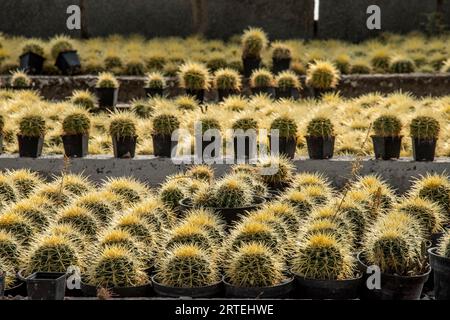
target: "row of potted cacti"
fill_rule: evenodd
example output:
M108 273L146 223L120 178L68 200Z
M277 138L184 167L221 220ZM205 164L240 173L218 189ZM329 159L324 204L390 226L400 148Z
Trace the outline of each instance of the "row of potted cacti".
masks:
M430 273L429 257L434 271L436 299L448 299L450 291L448 274L450 235L444 229L450 218L450 180L444 175L428 175L415 181L405 197L397 197L392 189L377 176L360 177L353 181L345 193L336 193L325 177L315 173L294 174L293 166L285 159L270 159L281 167L272 177L262 173L269 163L233 166L231 173L218 180L214 180L214 171L206 165L193 166L185 172L169 177L156 193L131 178L110 178L98 189L82 176L67 174L46 185L36 174L26 170L11 171L0 176L0 194L3 205L0 216L0 280L5 282L7 295L26 294L35 299L61 298L68 295L137 297L155 295L166 297L190 296L195 298L216 297L250 298L377 299L419 299L423 290L433 290L433 284L426 281ZM368 287L365 280L372 275L374 267L378 268L381 286ZM66 287L66 276L79 277L80 288ZM55 288L43 294L39 289L47 279ZM59 292L55 284L56 278L60 280Z

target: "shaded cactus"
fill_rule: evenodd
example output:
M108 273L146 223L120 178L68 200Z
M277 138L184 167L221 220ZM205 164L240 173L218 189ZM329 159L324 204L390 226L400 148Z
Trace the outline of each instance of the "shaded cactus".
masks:
M298 218L301 219L307 218L311 211L313 206L313 204L308 196L304 192L298 191L294 189L289 189L281 196L280 201L288 204L293 207L296 211Z
M450 215L450 180L447 175L443 174L442 175L436 174L427 174L426 176L422 176L420 179L416 180L411 188L410 194L414 196L418 196L427 200L432 201L441 206L443 210L447 213L447 219Z
M326 61L316 61L308 67L307 71L307 75L306 82L307 86L317 89L331 89L335 88L338 84L340 77L339 73L335 66L331 63Z
M262 50L263 50L267 47L268 41L266 33L262 29L258 28L250 28L246 30L242 36L241 41L243 49L243 54L241 55L245 58L260 58Z
M251 88L272 87L274 86L275 82L273 75L269 70L263 69L259 69L253 71L250 78L250 86Z
M144 219L136 214L130 213L125 214L125 215L117 217L115 221L113 221L112 226L115 229L126 231L130 233L136 240L145 244L150 248L154 248L156 245L156 234L150 225L146 223Z
M327 118L322 117L318 117L313 119L308 123L307 128L307 134L312 137L330 137L334 136L334 127L330 120Z
M90 119L88 115L82 112L77 111L66 116L63 121L62 126L63 133L66 135L89 134L91 124Z
M291 118L287 116L282 116L273 120L270 127L271 130L278 130L279 132L279 137L284 137L288 138L292 137L296 137L297 133L298 127L294 119Z
M4 262L17 269L19 265L22 248L20 244L12 234L4 231L0 231L0 259Z
M137 133L136 121L135 117L132 113L124 112L117 112L111 116L111 119L109 127L109 132L112 137L120 138L127 137L136 137Z
M295 73L291 71L287 70L287 71L280 72L275 78L275 86L280 89L284 90L293 89L300 89L301 85L300 81Z
M212 191L215 206L219 208L241 208L251 206L253 198L250 190L247 184L241 180L237 179L232 176L228 176L217 182Z
M204 181L209 183L213 181L214 177L214 171L212 167L208 165L195 165L191 167L186 171L186 176L193 177L191 178L196 179Z
M440 124L435 118L426 116L418 116L411 121L410 128L410 133L411 137L419 139L437 139L439 135L440 129Z
M92 191L94 188L93 186L87 178L81 175L75 174L65 174L54 181L54 185L60 187L67 192L71 193L75 196L80 196L87 193Z
M381 137L395 137L399 136L401 131L402 125L400 120L397 116L391 115L382 115L375 120L373 124L374 132L375 130L375 135Z
M95 192L91 193L88 193L76 199L73 206L82 207L88 209L96 218L103 226L107 225L112 219L115 213L113 206L104 198L104 194L100 192Z
M210 88L210 75L207 67L200 63L189 62L180 66L178 76L181 89L182 88L194 90L204 90Z
M403 57L397 57L393 59L392 60L390 66L390 72L393 73L411 73L415 71L416 67L413 60Z
M161 114L153 118L153 133L155 134L166 135L172 135L173 132L179 128L180 124L180 123L178 119L175 115L167 114Z
M241 77L238 72L232 69L226 68L224 69L220 69L215 72L213 81L215 89L228 90L234 90L238 91L241 90L242 86L242 82Z

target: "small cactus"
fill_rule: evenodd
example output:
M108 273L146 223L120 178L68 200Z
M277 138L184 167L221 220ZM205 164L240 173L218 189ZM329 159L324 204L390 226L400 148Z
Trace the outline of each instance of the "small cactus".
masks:
M212 167L208 165L194 165L187 170L186 175L195 179L201 180L209 183L213 181L214 177L214 171Z
M418 139L425 139L423 140L432 139L437 139L439 135L440 129L440 124L435 118L426 116L418 116L411 121L410 128L410 133L411 137Z
M300 221L294 207L290 206L290 205L280 201L275 201L267 204L260 210L266 211L272 214L276 217L278 217L288 226L289 230L292 234L296 234L300 226Z
M24 43L22 47L22 54L33 53L42 57L43 57L45 53L44 50L44 46L43 48L41 41L32 39L25 42Z
M46 130L46 123L44 118L40 115L36 113L31 113L22 117L19 121L19 131L22 136L33 137L44 137Z
M203 208L193 209L191 211L187 212L184 220L186 224L191 224L199 227L205 231L211 239L216 245L220 245L223 239L224 235L224 227L223 222L212 210Z
M397 57L393 59L392 60L390 66L390 72L393 73L411 73L415 71L416 67L413 60L403 57Z
M194 111L199 109L199 105L197 100L193 97L188 95L184 95L179 97L174 100L174 103L177 109L181 111ZM167 116L169 115L164 115Z
M99 229L99 225L96 219L90 211L84 208L72 206L65 209L61 212L59 214L56 221L60 224L68 224L72 226L82 234L89 238L95 239L96 236Z
M245 132L248 130L254 130L256 131L258 127L258 122L254 119L250 117L243 117L233 122L232 127L233 130L242 130Z
M76 196L81 196L91 191L95 188L88 179L80 174L64 174L64 175L56 179L53 184L56 186L60 186L63 190Z
M396 137L400 136L401 128L402 128L402 124L400 120L397 116L393 115L382 115L375 120L373 124L374 132L375 130L375 135L379 137Z
M82 106L85 110L90 111L95 111L96 109L97 99L95 95L94 95L90 92L86 90L75 90L70 98L70 102L77 106Z
M25 198L29 196L37 187L43 183L42 179L40 178L38 174L28 169L21 169L8 172L8 178L12 183L19 194L21 198Z
M45 185L38 189L36 192L35 196L43 198L47 200L51 203L51 205L57 208L60 208L68 204L70 200L70 196L65 190L61 188L61 186L53 184L48 184L50 185Z
M450 234L448 231L441 239L438 245L438 249L437 250L438 254L444 257L449 258L450 258Z
M51 40L50 44L51 50L51 54L54 59L56 59L60 53L70 51L74 49L74 46L72 41L69 37L65 36L57 36Z
M299 191L294 189L289 189L284 193L280 199L284 203L286 203L295 208L298 218L301 219L307 218L312 209L313 204L304 192Z
M280 248L281 242L273 228L266 224L255 221L249 220L243 222L235 227L229 239L230 243L229 247L234 250L239 249L242 245L251 243L252 242L257 242L262 244L268 247L274 252L279 252Z
M28 220L36 230L40 231L44 231L50 224L52 217L47 210L48 206L43 198L36 198L31 201L27 199L22 200L10 206L5 212L8 212L20 215Z
M163 184L162 185L159 192L159 196L161 200L165 205L171 209L175 209L179 206L179 202L185 198L185 188L179 184L177 180L173 180L167 182Z
M291 47L283 43L279 42L276 42L271 44L272 52L272 58L275 59L291 59L292 57L292 51Z
M96 88L117 88L119 87L119 83L115 76L111 73L105 72L98 74L98 79L96 84Z
M330 119L322 117L316 117L309 122L307 126L307 134L312 137L325 137L323 138L335 136L334 135L334 127L330 120Z
M330 200L332 196L332 193L327 189L325 189L319 186L314 185L310 185L303 188L301 191L311 203L315 206L322 206L327 204Z
M35 232L32 223L26 218L21 215L17 214L13 212L4 212L0 217L0 231L8 232L16 238L19 242L25 246L29 244L29 242L32 238Z
M14 71L11 76L10 83L11 87L16 88L27 88L31 86L32 82L31 80L25 72L19 71Z
M240 89L241 91L242 83L241 77L238 72L232 69L226 68L224 69L220 69L215 72L213 81L215 89L228 90L234 90L239 91Z
M0 231L0 260L4 261L13 267L18 268L22 251L22 247L16 239L10 232Z
M300 81L295 73L291 71L287 70L287 71L280 72L275 78L275 86L280 89L284 90L293 89L300 89L301 85Z
M172 134L175 130L179 129L180 123L180 122L176 116L171 114L161 114L153 118L153 132L154 134L165 135L172 135Z
M164 76L159 72L153 72L148 74L145 83L145 87L147 88L160 89L164 89L166 85L166 82Z
M296 137L297 133L298 127L294 119L291 118L287 116L280 116L272 121L270 129L273 130L278 130L279 137L288 138Z
M250 78L250 86L251 88L272 87L274 86L275 82L273 75L269 70L261 69L257 69L259 70L254 70Z
M104 186L104 190L110 192L119 196L125 201L130 204L140 202L147 194L148 196L149 191L145 185L132 178L126 177L120 178L108 178L105 182Z
M326 61L317 61L308 67L307 73L306 84L310 87L317 89L333 89L337 86L340 79L339 73L335 66L331 63Z
M246 30L242 36L241 40L243 48L243 52L242 56L245 58L260 58L262 51L267 47L268 41L266 33L262 29L258 28L250 28Z
M174 223L176 218L174 213L171 209L164 205L162 201L156 198L149 198L135 205L130 209L130 213L137 216L147 223L154 229L158 232L162 232L171 227Z
M140 216L136 214L132 213L127 213L126 215L120 216L112 223L112 228L129 232L136 240L144 244L150 248L155 248L156 244L156 234L150 225Z
M112 137L122 138L125 137L136 137L137 133L137 127L136 120L133 114L124 112L119 112L111 116L111 121L109 127L109 132Z
M372 71L371 67L368 63L363 60L357 60L352 64L350 69L349 72L351 74L370 74Z
M449 177L444 174L441 175L437 174L427 174L414 182L410 194L413 196L417 196L424 199L435 202L437 204L447 213L448 218L450 215L450 181Z
M90 130L91 123L88 115L82 112L77 111L77 112L72 113L65 117L62 124L62 130L65 135L69 135L88 134Z
M253 198L250 189L246 183L232 176L224 178L216 183L212 191L214 201L217 208L241 208L246 207L251 205Z
M182 88L193 90L204 90L210 88L210 75L208 70L206 66L199 63L189 62L180 66L178 77L179 79L181 89Z
M96 218L103 226L108 225L114 216L115 212L114 208L108 201L104 199L104 195L100 192L91 192L86 194L85 194L75 200L74 205L78 207L82 207L88 209Z
M293 177L294 165L290 160L283 156L273 156L261 160L258 164L258 170L264 183L270 187L274 187L283 186L287 185L291 183Z
M391 57L387 51L377 51L372 56L370 61L372 66L376 72L380 72L384 73L390 70Z

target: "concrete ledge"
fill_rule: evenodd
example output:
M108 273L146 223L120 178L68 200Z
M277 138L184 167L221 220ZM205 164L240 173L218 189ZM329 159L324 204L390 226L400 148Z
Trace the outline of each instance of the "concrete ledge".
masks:
M163 182L167 176L185 170L189 165L189 158L175 159L179 164L174 163L171 159L151 156L139 156L134 159L115 159L110 156L89 156L81 159L72 159L67 167L67 171L75 173L82 173L89 176L91 180L98 183L107 177L133 176L142 181L154 187ZM378 174L389 182L399 193L403 193L409 189L412 179L430 172L442 173L450 170L450 158L440 158L433 162L415 162L410 159L401 159L397 161L380 161L364 158L361 174ZM339 157L331 160L313 160L302 158L296 159L294 162L298 172L320 172L328 176L336 188L342 188L350 175L353 157ZM1 170L28 168L38 172L46 178L50 178L54 175L59 175L65 167L63 156L46 156L36 159L20 158L16 155L1 155L0 160L0 166ZM213 164L217 176L221 176L230 170L230 164ZM185 159L185 163L180 162Z
M428 74L414 73L412 74L384 74L362 75L345 75L343 76L337 89L343 97L357 97L364 94L375 92L386 94L400 90L411 93L418 97L431 96L441 96L450 95L450 73ZM32 76L34 87L39 90L44 98L58 100L64 99L70 96L73 90L89 89L93 91L96 81L96 76L92 75L73 76L72 77L62 76ZM122 76L118 78L121 85L119 92L119 101L126 102L145 96L144 86L145 78L133 76ZM173 97L182 93L175 78L171 78L167 80L168 86L166 93L169 97ZM214 89L206 94L206 99L210 101L214 101L217 95ZM4 75L0 77L0 86L5 86L8 82L10 76ZM300 93L302 97L307 97L311 95L310 91L306 88ZM243 91L244 96L250 94L249 88L246 86ZM301 80L304 85L305 77L301 77Z

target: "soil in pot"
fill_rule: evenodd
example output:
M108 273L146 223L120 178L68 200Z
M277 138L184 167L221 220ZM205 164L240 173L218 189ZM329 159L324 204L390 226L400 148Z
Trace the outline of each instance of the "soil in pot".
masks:
M294 278L290 278L285 280L281 283L270 287L238 287L231 284L225 279L223 280L225 289L225 298L236 298L259 299L283 299L290 298L294 288Z
M135 157L135 153L137 141L137 136L133 137L112 137L114 156L115 158L128 159L133 158Z
M165 157L170 158L172 155L172 150L173 150L175 154L178 143L177 141L172 141L172 136L170 135L153 134L152 136L153 142L153 148L154 156L161 157Z
M431 267L433 271L434 275L434 289L435 299L440 300L450 300L450 259L439 255L436 252L437 248L433 247L428 250Z
M118 99L118 88L95 88L99 106L102 109L106 109L110 110L116 106Z
M328 159L332 158L334 153L335 137L318 137L306 136L308 152L310 159Z
M235 136L233 139L234 157L235 161L250 162L248 161L252 159L256 159L257 155L257 138L252 136L247 136ZM243 144L243 148L239 148L239 143Z
M402 136L396 137L386 137L372 136L373 145L374 147L374 151L376 159L388 160L393 159L397 159L400 157L400 153Z
M434 161L437 141L437 139L421 139L413 138L412 141L413 152L413 156L415 161Z
M322 299L347 300L359 298L360 289L363 282L363 278L362 273L353 279L343 280L326 280L308 279L301 275L294 274L297 287L296 290L296 298L307 299Z
M19 153L20 157L28 157L35 158L39 157L42 153L43 145L44 141L44 137L33 137L18 135Z
M72 51L61 52L58 56L55 65L60 69L63 74L68 75L72 75L80 72L81 68L81 65L77 51L72 50Z
M415 276L401 276L381 273L381 278L380 289L369 290L365 284L370 274L367 274L367 269L368 267L364 260L362 253L359 253L357 257L359 269L363 271L363 284L361 294L361 299L374 300L420 300L424 285L428 279L431 269L431 268L423 274Z
M280 154L285 156L291 159L294 159L296 150L297 143L297 139L294 135L294 137L279 137L278 140L278 153L274 152L276 154ZM271 135L268 135L270 148L272 154L272 139Z
M186 89L186 94L192 96L201 104L203 104L204 100L205 92L205 90L196 90Z
M85 157L88 153L88 148L89 136L84 134L80 134L76 135L62 135L62 137L64 148L65 156L75 158Z
M161 88L143 88L145 89L146 97L151 97L149 98L158 97L162 97L163 95L164 90Z
M152 282L155 293L161 297L179 298L179 297L202 298L218 298L222 296L223 288L222 280L216 283L211 285L202 287L186 288L173 287L164 285L158 282L157 275L152 277Z
M226 99L226 98L230 96L239 94L239 91L234 89L219 89L217 90L218 94L218 101L221 102Z
M283 99L281 98L287 99L291 98L295 100L299 99L300 97L299 90L296 88L283 89L281 88L275 88L276 98L279 99Z
M108 290L111 294L113 298L132 298L145 297L149 297L153 295L152 285L150 283L141 286L131 287L119 287L109 288ZM81 290L85 297L97 297L98 287L87 284L82 281L81 284Z
M275 74L277 74L283 71L290 70L291 58L277 59L273 58L272 61L272 72Z
M251 88L252 94L255 95L261 94L265 94L272 98L276 98L275 89L274 87L258 87L256 88Z
M43 66L45 59L41 56L32 52L27 52L29 53L22 54L20 57L20 68L29 74L33 75L38 74L42 74Z
M32 300L63 300L65 295L66 281L66 273L54 273L38 272L31 275L26 279L28 296Z
M249 78L254 70L259 69L261 64L261 59L259 58L244 58L242 59L243 65L243 74L245 78Z

